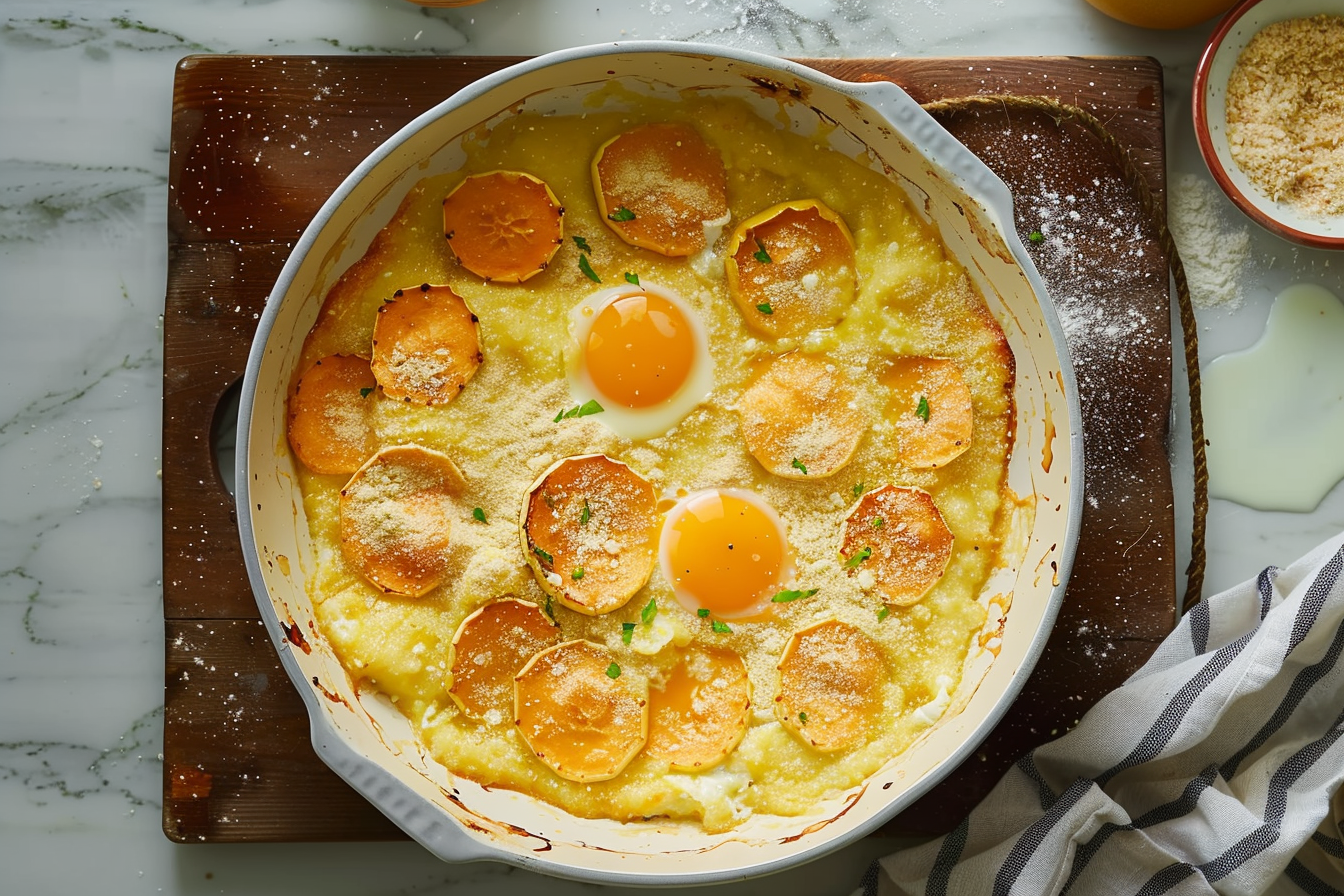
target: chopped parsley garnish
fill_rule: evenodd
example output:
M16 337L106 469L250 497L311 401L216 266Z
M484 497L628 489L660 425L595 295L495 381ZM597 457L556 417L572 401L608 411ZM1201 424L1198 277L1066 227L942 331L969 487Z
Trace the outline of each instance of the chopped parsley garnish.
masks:
M631 645L633 634L635 630L635 623L631 622L622 623L622 642L626 645Z
M728 624L720 620L716 619L712 621L712 630L716 633L724 634L727 633L731 633L732 631Z
M544 600L543 609L546 615L554 622L555 620L555 615L551 595L548 593L544 595Z
M612 679L618 679L621 674L621 668L617 663L613 662L608 667L606 671L607 676Z
M559 422L564 419L577 418L588 416L602 412L605 409L595 400L589 400L582 404L560 412L553 418L553 422Z
M535 555L548 564L553 564L553 556L542 548L535 546L532 549Z
M578 567L571 573L571 578L576 581L582 579L585 573L585 572L583 567Z
M580 405L574 416L582 417L602 412L604 408L595 400L590 400Z
M807 467L796 457L791 460L791 467L800 470L805 476L807 473Z
M807 722L807 712L799 712L798 716L800 723L805 725Z
M697 611L697 616L700 618L708 618L711 612L706 608L698 608Z
M627 282L637 286L640 285L640 279L638 274L633 272L625 272L624 278Z
M1028 237L1029 241L1033 243L1043 243L1044 237L1040 230L1033 230Z
M582 253L591 253L591 249L585 238L581 236L573 236L572 238L575 244Z
M361 398L366 398L374 391L374 387L365 387L360 389Z
M766 315L773 315L773 309L769 302L764 302L755 306L757 310Z
M855 498L857 498L863 494L865 490L865 482L859 482L854 485L851 490Z
M592 267L586 254L581 254L579 260L579 268L584 275L593 282L597 283L601 283L601 279Z
M772 602L780 603L793 601L810 597L818 593L819 589L814 588L803 590L783 590L775 594L771 599Z
M641 612L641 620L646 625L652 622L657 615L658 610L655 598L651 598Z
M921 395L915 412L926 424L930 418L930 409L927 397Z
M857 567L872 555L872 551L871 547L864 547L850 558L845 564L845 569L853 569Z
M884 519L881 517L875 517L871 520L871 524L873 528L882 528L884 525Z
M877 613L877 618L879 623L890 615L890 608L884 605Z
M483 523L487 522L484 510L480 507L475 507L472 511L472 517L476 520Z
M760 263L765 264L769 264L773 261L758 238L755 242L758 250L753 255L754 259Z
M612 221L621 222L627 222L635 219L635 214L626 207L622 205L617 208L614 212L609 213L607 217Z
M585 497L583 507L580 514L580 522L581 526L586 526L590 519L591 513L587 499Z

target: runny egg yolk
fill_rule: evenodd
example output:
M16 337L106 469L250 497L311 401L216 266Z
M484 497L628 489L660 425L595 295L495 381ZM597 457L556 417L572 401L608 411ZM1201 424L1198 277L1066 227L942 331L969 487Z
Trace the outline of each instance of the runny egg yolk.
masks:
M663 403L677 393L687 381L696 358L696 339L690 323L681 309L666 297L650 292L637 292L617 298L605 305L593 320L583 347L587 371L596 390L609 400L629 409L649 408Z
M728 619L756 616L763 612L791 570L788 547L780 520L771 507L752 493L728 489L718 489L693 493L679 502L667 515L661 535L660 559L663 575L670 582L680 602L690 611L707 610L712 617Z

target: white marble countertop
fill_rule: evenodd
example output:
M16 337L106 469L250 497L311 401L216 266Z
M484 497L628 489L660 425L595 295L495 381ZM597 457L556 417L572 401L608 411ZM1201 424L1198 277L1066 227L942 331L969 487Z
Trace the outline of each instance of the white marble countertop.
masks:
M1144 31L1109 20L1079 0L494 0L467 9L430 11L396 0L5 0L0 23L0 273L4 350L0 355L0 824L0 890L15 894L294 893L577 893L599 888L549 880L499 865L445 866L413 844L176 846L160 828L163 677L159 461L169 128L174 65L190 53L285 53L535 54L563 47L630 38L694 39L790 56L1151 54L1165 66L1170 176L1209 178L1192 140L1189 93L1194 66L1212 23L1176 32ZM1344 527L1344 487L1338 487L1311 513L1262 513L1215 499L1210 510L1208 594L1290 560ZM1340 272L1327 253L1298 249L1243 222L1251 231L1253 261L1243 273L1244 303L1199 310L1203 362L1252 343L1262 330L1273 295L1290 282L1311 281L1341 293ZM849 893L869 860L891 845L871 839L788 875L790 891ZM1177 453L1178 510L1189 502L1189 459ZM781 884L769 879L727 886L723 893L765 893ZM1188 539L1190 512L1178 516L1178 537Z

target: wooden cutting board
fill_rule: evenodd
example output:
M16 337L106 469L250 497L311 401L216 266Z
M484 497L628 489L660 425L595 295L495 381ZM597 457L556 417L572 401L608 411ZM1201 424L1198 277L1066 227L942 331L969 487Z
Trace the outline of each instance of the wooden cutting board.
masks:
M473 80L518 60L505 58L297 57L195 56L183 60L177 70L172 118L168 221L169 260L164 329L163 482L164 606L166 637L163 827L169 838L180 842L370 840L405 836L322 764L310 746L307 715L266 634L247 580L232 503L211 450L231 389L236 391L261 309L291 247L320 205L361 159L406 122ZM1109 151L1081 129L1035 112L1006 109L948 115L944 124L1006 180L1017 199L1017 223L1061 309L1080 380L1087 465L1083 531L1065 604L1045 653L1009 714L970 760L883 831L936 834L951 829L1022 753L1071 727L1087 708L1136 670L1175 622L1173 497L1168 454L1171 355L1166 261ZM895 81L921 102L979 94L1043 95L1083 107L1105 122L1161 199L1165 185L1161 67L1151 58L1049 58L804 60L841 79Z

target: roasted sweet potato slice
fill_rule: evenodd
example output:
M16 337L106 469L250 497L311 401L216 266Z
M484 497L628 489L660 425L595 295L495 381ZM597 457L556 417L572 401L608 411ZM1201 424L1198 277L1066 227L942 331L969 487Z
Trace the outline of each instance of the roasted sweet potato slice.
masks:
M624 464L600 454L568 457L551 466L529 489L521 512L520 531L523 549L541 587L565 606L587 616L608 613L624 605L647 582L655 561L658 519L653 486Z
M843 529L841 556L850 572L858 575L871 574L874 588L888 603L900 606L915 604L941 578L950 559L954 539L932 497L922 489L886 485L863 495L847 516Z
M399 290L379 308L373 331L372 371L387 397L425 406L443 404L453 400L473 377L483 360L479 340L477 319L460 296L449 287L425 284L417 288Z
M516 676L514 684L514 712L518 731L535 756L561 777L576 782L592 782L610 779L620 773L645 744L648 727L647 695L643 683L631 683L632 676L623 673L613 653L598 645L584 640L571 640L536 654Z
M546 182L524 172L498 170L468 177L448 194L443 203L444 229L448 244L464 268L487 280L501 282L522 282L545 269L563 241L563 209Z
M911 469L931 469L944 466L970 448L973 431L972 395L956 362L940 358L906 356L891 359L879 380L890 389L886 416L896 427L899 438L899 455L902 463Z
M725 260L725 272L730 293L749 328L769 337L800 336L817 329L833 326L843 318L856 296L857 282L854 240L842 217L817 200L802 200L779 204L743 222L734 232Z
M463 620L453 638L450 695L467 716L497 724L508 719L512 711L514 678L531 657L561 641L560 629L536 604L514 598L504 598L484 605Z
M725 759L740 742L745 733L750 714L751 688L745 663L738 654L723 648L693 646L688 648L661 688L651 687L647 751L649 755L665 760L675 769L693 771L710 768Z
M767 471L782 477L798 479L823 478L834 474L850 460L870 422L857 399L857 389L837 366L795 351L769 359L736 403L746 446Z
M706 229L728 223L726 173L720 156L691 125L680 123L651 123L635 127L611 139L598 150L591 167L599 211L610 228L626 242L671 257L689 256L703 250L707 244Z
M864 741L880 713L889 671L880 647L857 628L845 622L829 620L793 633L779 663L779 689L775 705L776 718L793 734L820 752L829 753L848 749Z
M370 414L377 384L367 357L332 355L315 362L298 380L288 403L288 440L297 457L313 472L324 474L351 474L376 450L377 442Z
M339 504L342 551L351 565L382 591L418 597L440 584L447 570L450 524L454 511L454 497L465 487L461 472L446 455L414 444L386 447L370 458L352 477L341 492Z

